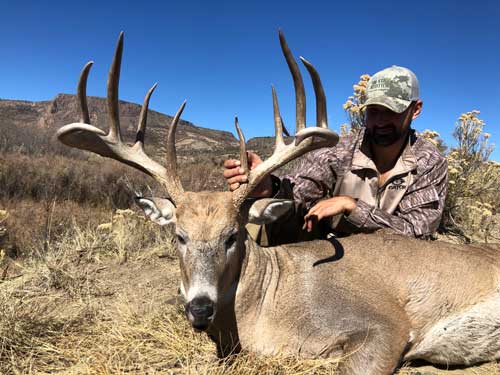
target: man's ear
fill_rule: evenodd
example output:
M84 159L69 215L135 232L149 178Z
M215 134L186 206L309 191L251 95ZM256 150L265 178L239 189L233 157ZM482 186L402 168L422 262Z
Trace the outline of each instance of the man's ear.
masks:
M172 223L176 223L176 218L175 213L176 209L173 203L169 199L161 198L150 198L136 197L135 201L141 208L149 219L158 224L162 226Z
M419 117L420 114L422 109L423 104L422 100L418 99L416 103L413 111L412 120L414 120Z
M268 224L275 221L286 214L292 212L294 208L294 200L267 198L257 200L253 203L249 210L248 218L248 222L260 225Z

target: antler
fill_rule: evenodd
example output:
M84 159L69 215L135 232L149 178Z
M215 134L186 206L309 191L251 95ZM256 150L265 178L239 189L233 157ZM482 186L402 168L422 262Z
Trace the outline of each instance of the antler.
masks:
M132 146L128 146L123 142L120 129L118 89L123 46L123 31L119 37L113 60L109 72L107 86L107 106L109 129L107 134L100 129L90 125L90 120L87 103L86 92L86 86L88 74L93 63L92 61L86 64L81 73L77 91L77 97L81 112L81 122L63 126L56 134L58 139L66 145L96 153L102 156L112 158L142 171L151 176L164 186L173 201L178 201L184 192L177 171L175 143L175 133L178 122L186 103L184 100L173 119L168 133L167 144L167 160L166 167L164 167L147 156L144 150L144 141L149 100L157 84L154 84L146 95L142 107L135 142Z
M277 95L273 86L272 89L276 143L272 156L249 172L244 137L236 118L235 124L240 140L240 158L241 164L248 176L248 183L240 186L233 194L234 203L239 206L262 180L265 176L292 160L308 152L319 148L336 145L339 139L338 134L329 129L327 122L326 99L319 75L313 66L305 58L300 58L310 74L313 83L316 99L316 112L317 118L315 127L305 128L306 115L305 92L302 78L297 64L293 57L282 32L279 30L279 37L282 50L293 78L296 97L296 130L294 143L287 145L283 141L283 124L279 109Z

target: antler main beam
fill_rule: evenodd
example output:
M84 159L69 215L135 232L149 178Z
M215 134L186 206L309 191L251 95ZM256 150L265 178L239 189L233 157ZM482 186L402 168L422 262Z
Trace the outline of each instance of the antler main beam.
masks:
M150 98L157 84L154 84L146 95L142 107L135 142L132 146L128 146L123 142L120 127L118 90L123 46L123 31L119 37L113 60L109 72L107 86L107 109L109 129L107 134L100 129L91 125L87 102L86 89L88 75L93 62L86 63L81 73L77 89L77 99L81 113L80 122L63 126L56 134L58 139L63 143L69 146L89 151L105 157L109 157L131 166L151 176L164 186L173 201L179 200L184 192L177 171L175 143L175 130L186 103L183 102L172 121L167 138L167 158L166 167L164 167L147 156L144 150L144 143L148 108Z
M316 99L316 127L305 128L306 107L305 91L300 71L287 44L283 34L280 30L279 35L281 47L294 82L296 98L296 130L294 143L287 145L283 141L283 125L275 89L272 87L275 130L276 140L275 149L272 156L252 170L248 172L245 142L239 125L236 120L236 126L240 141L240 158L241 164L248 176L248 183L240 186L233 194L234 203L239 206L251 193L264 177L281 166L298 157L308 152L319 148L335 146L339 139L338 134L328 128L326 105L326 96L319 75L314 67L308 61L301 57L301 60L309 72L313 83Z

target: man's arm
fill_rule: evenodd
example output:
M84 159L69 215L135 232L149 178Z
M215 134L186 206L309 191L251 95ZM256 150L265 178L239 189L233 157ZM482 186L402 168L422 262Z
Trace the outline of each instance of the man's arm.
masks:
M252 196L258 198L268 197L286 199L291 199L295 201L295 210L278 221L288 221L297 219L297 226L300 221L300 229L304 222L304 217L312 207L316 207L317 214L317 204L324 204L325 199L332 196L336 183L339 170L343 169L350 163L347 159L352 155L352 149L355 141L350 137L343 137L335 148L325 148L316 150L306 154L297 160L298 164L294 168L292 173L284 177L268 176L268 181L264 181L253 191ZM246 183L246 178L238 160L226 160L224 164L225 168L224 175L231 191L237 189L242 183ZM354 199L347 197L336 197L330 199L335 200L333 210L341 209L340 213L344 212L344 203L354 204ZM254 168L262 162L256 154L248 152L250 169ZM311 231L317 220L313 217L309 223L309 227L304 229ZM348 198L353 202L347 202ZM332 209L331 204L328 210ZM330 216L325 212L326 216Z
M436 231L440 222L444 207L447 190L447 160L443 157L438 163L424 174L411 186L396 210L393 214L389 214L366 203L364 201L358 200L354 209L348 214L344 216L346 221L363 232L369 232L383 228L390 228L403 234L421 238L427 237Z
M335 154L331 149L324 148L313 151L301 157L298 165L294 168L294 172L280 179L280 186L274 197L288 199L292 199L301 204L304 210L308 210L321 199L332 195L337 177L337 167L339 163L338 159Z

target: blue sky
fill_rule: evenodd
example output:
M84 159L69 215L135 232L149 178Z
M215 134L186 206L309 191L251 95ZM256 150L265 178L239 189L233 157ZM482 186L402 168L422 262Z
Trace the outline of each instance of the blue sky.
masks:
M413 125L417 130L430 129L438 131L449 146L453 144L451 134L456 120L462 112L478 109L497 148L492 158L500 161L500 134L499 127L500 90L498 82L500 63L500 1L428 1L412 2L359 0L350 2L322 1L142 1L62 1L14 2L1 0L0 5L0 30L2 37L0 49L0 99L49 100L59 93L74 93L80 70L89 59L95 61L88 83L88 95L104 96L107 73L119 31L125 31L125 45L120 90L120 99L140 103L148 89L154 82L160 83L151 101L152 109L172 115L184 99L189 100L183 118L205 127L233 131L233 118L237 114L246 136L271 135L273 131L271 84L276 86L285 123L290 127L295 121L293 85L279 46L277 30L282 29L295 56L302 55L311 61L320 72L327 96L330 127L336 130L346 119L342 106L361 74L374 72L394 64L410 67L419 77L424 108L422 115ZM308 97L308 124L314 121L314 94L303 69Z

